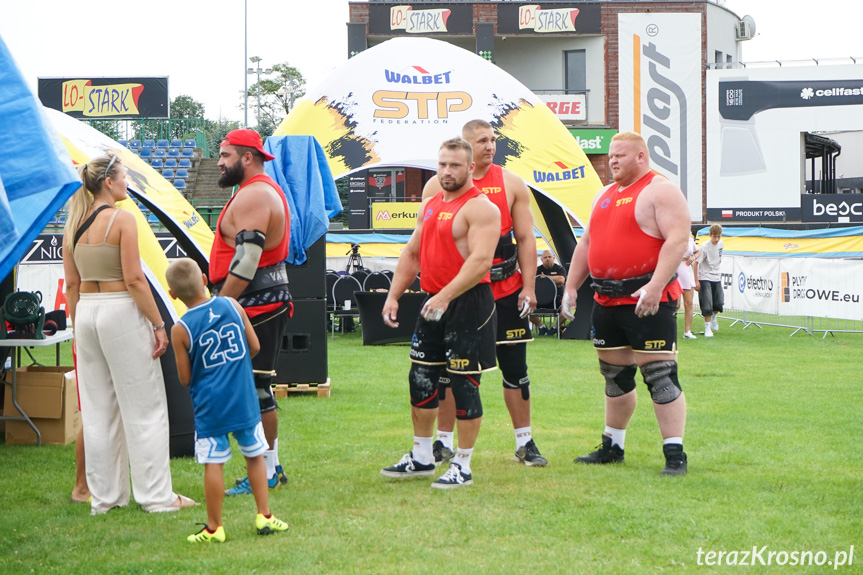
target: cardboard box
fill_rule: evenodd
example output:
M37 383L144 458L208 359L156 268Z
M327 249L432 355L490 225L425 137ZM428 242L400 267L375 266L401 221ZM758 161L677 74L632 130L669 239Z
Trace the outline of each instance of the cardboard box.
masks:
M68 366L48 367L30 367L18 368L17 375L17 402L40 431L43 444L67 444L74 441L81 426L81 416L78 409L77 390L74 368ZM6 444L36 444L36 435L25 421L6 421ZM11 402L11 386L6 386L3 413L6 417L20 415Z

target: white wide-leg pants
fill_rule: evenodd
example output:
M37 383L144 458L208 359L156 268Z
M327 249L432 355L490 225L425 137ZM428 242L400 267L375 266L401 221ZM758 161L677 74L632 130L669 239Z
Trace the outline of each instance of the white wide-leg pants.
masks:
M141 312L128 292L92 294L82 293L76 311L75 338L78 366L78 383L81 402L88 485L92 495L91 512L95 514L103 513L114 507L128 505L130 498L129 478L131 466L132 492L137 503L147 512L170 506L178 497L173 493L169 456L169 426L166 395L160 361L151 357L156 343L151 324Z

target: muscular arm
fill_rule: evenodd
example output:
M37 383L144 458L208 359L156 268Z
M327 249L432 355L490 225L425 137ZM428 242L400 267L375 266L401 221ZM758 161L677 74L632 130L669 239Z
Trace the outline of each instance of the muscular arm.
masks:
M568 274L565 284L564 300L563 304L568 304L569 310L566 305L561 306L561 312L566 316L572 316L576 308L577 296L578 290L589 275L588 257L590 241L590 229L589 224L584 227L582 235L577 244L572 257ZM609 186L606 186L599 190L593 199L592 211L595 207L596 203Z
M422 217L427 200L424 190L424 197L421 207L418 211L416 228L402 251L392 278L389 292L382 311L384 323L391 327L398 327L397 317L398 307L398 299L413 282L419 271L419 244L422 227Z
M530 209L530 191L522 179L504 169L504 180L507 193L513 195L513 200L511 208L511 215L513 223L513 234L518 246L518 261L522 274L523 287L519 297L518 305L520 310L526 297L530 298L530 311L536 310L535 281L535 274L530 273L530 269L535 269L537 252L532 213Z

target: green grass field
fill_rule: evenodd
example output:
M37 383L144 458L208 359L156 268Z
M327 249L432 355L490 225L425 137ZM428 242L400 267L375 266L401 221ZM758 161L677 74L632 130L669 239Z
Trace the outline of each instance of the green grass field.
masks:
M863 561L863 453L859 441L863 417L863 383L857 363L863 350L863 334L812 337L778 328L746 329L723 320L716 338L680 341L680 376L689 407L685 447L689 457L689 475L677 478L662 477L661 441L647 390L639 383L639 406L627 433L625 466L577 467L571 459L595 449L603 428L603 385L591 343L544 338L529 345L534 438L550 464L545 468L526 468L512 461L514 439L496 373L483 376L484 421L473 460L474 486L456 491L433 491L425 478L399 482L381 477L378 470L397 461L410 447L412 437L407 389L408 347L363 347L359 334L338 335L328 348L332 397L292 396L280 401L280 455L291 482L270 494L272 511L291 524L290 532L261 538L253 532L254 504L250 498L229 498L224 504L225 545L193 546L184 540L206 517L204 506L167 515L145 515L136 504L92 518L86 506L68 503L74 477L74 446L0 446L0 573L440 573L603 573L710 572L816 573L832 571L831 563L855 546L853 565L839 566L839 572L860 572ZM202 468L190 459L172 460L174 490L203 502ZM766 546L759 556L772 564L752 567L710 566L707 552L742 552ZM225 468L227 481L245 474L239 453ZM800 552L808 552L824 566L790 566Z

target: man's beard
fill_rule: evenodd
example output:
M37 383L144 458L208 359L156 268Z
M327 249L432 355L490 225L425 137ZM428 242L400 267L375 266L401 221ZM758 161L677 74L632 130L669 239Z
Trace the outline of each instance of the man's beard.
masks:
M457 191L463 187L467 181L467 177L459 181L460 180L455 179L450 181L446 181L442 180L440 182L442 188L448 192L452 192Z
M245 174L245 170L241 163L238 162L232 166L226 166L225 171L220 177L218 181L218 185L223 188L229 188L239 184L244 180Z

